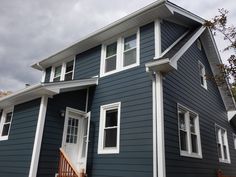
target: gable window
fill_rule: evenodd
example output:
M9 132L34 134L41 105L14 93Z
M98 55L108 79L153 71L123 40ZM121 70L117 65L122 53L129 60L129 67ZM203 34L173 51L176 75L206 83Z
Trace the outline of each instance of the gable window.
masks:
M234 149L236 150L236 134L233 134Z
M13 109L11 108L9 109L7 109L3 110L0 122L0 140L7 140L9 135L11 125L13 113Z
M198 64L199 69L200 81L201 86L205 88L206 90L207 88L207 83L205 75L206 76L205 68L203 64L199 61Z
M100 121L99 134L98 149L98 153L101 154L106 154L119 153L119 149L120 125L120 110L121 104L119 101L118 103L114 103L106 105L101 106L100 113Z
M202 50L202 45L200 39L198 39L197 42L197 46L200 51Z
M121 71L130 68L134 67L139 65L139 30L138 32L128 35L120 37L114 42L114 41L107 44L103 44L102 47L101 63L100 74L101 77Z
M73 79L74 69L74 60L70 60L72 61L68 61L66 62L60 63L60 65L53 66L51 72L50 82L63 81L68 81Z
M222 162L226 163L230 163L230 160L229 149L227 135L227 131L223 128L217 125L216 126L216 137L218 153L219 161Z
M178 105L178 114L179 134L179 139L180 149L180 153L182 156L186 156L200 158L202 157L201 145L200 136L199 123L199 119L198 114L197 114L190 110L180 105Z

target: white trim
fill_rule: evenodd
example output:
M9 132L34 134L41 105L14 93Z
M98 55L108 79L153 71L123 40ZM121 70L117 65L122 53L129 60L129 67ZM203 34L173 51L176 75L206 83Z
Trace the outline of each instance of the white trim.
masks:
M120 150L120 126L121 108L121 102L118 102L109 104L105 105L102 105L100 108L100 117L99 130L98 147L98 154L118 154ZM106 115L105 114L107 110L111 110L114 109L118 109L117 122L117 140L116 147L109 148L105 148L103 147L104 141L104 135L105 123Z
M219 141L221 147L220 149L221 151L222 158L219 157L219 162L224 163L226 163L230 164L231 162L229 147L228 140L227 130L221 126L220 126L217 124L215 124L215 133L218 134L218 138L221 138L219 139L220 143ZM224 138L224 142L227 144L225 144L227 149L227 153L228 159L225 159L224 155L223 146L222 134L222 130L225 131ZM218 147L217 145L217 150L219 151ZM216 130L218 129L219 131ZM215 136L217 137L217 135ZM218 141L217 139L216 140Z
M41 82L45 82L46 75L46 71L45 70L41 71L43 72L41 80Z
M164 129L164 118L163 93L163 81L162 74L160 73L156 73L156 84L155 82L156 88L156 104L154 109L156 109L156 120L157 126L156 124L157 130L157 157L158 173L158 177L166 177L166 172L165 153L165 148Z
M177 106L178 122L178 127L179 141L179 145L180 155L183 156L187 157L198 158L202 159L203 158L202 154L201 139L200 129L199 116L198 114L187 107L182 105L178 103L177 102ZM185 118L186 129L187 137L187 151L185 151L181 150L180 130L179 121L179 115L178 113L179 109L184 109L182 110L186 111ZM196 153L192 152L191 138L190 121L190 113L192 113L196 115L195 122L195 134L197 137L197 143L198 153Z
M227 111L228 122L229 121L230 122L232 118L236 115L236 111L235 110L233 111Z
M153 177L157 177L157 125L156 108L156 104L157 106L156 100L157 102L156 97L156 81L155 76L156 78L155 74L153 74L152 83L152 95L153 107L152 111L153 109Z
M88 151L89 139L90 125L91 116L91 112L88 112L87 115L88 122L87 127L88 125L87 130L87 134L86 143L85 158L85 163L84 161L85 165L85 169L84 170L86 174L87 166L87 161Z
M135 30L133 29L120 35L118 36L120 37L113 38L107 41L103 42L101 49L100 69L100 77L104 77L109 75L129 69L140 65L140 30L141 29L137 28ZM127 66L123 66L124 52L123 47L124 49L124 40L125 38L131 36L129 35L133 35L136 34L136 63ZM108 72L105 72L106 51L106 46L116 42L117 44L116 63L116 69L113 70Z
M204 31L207 28L203 26L201 27L200 27L198 31L190 38L178 52L170 59L174 66L175 64L177 69L177 62L180 58L188 49L197 39Z
M167 53L181 40L190 32L188 31L187 31L182 35L173 43L163 52L161 54L159 58L162 57ZM155 57L154 59L159 59Z
M36 177L38 168L39 159L41 147L42 140L44 128L45 119L46 115L47 105L48 101L48 97L46 96L42 96L40 106L38 117L37 127L36 130L34 142L33 148L31 161L29 173L29 177Z
M207 90L207 86L206 73L205 67L199 59L198 61L198 68L199 66L198 70L199 68L199 73L200 77L203 77L203 84L202 84L200 79L200 82L201 86ZM202 68L202 70L200 70L199 64ZM201 72L203 73L200 73Z
M234 148L236 151L236 134L234 132L233 134L233 140Z
M155 51L155 57L153 58L159 58L161 54L161 21L160 19L156 19L154 23L154 31L155 29L154 33Z

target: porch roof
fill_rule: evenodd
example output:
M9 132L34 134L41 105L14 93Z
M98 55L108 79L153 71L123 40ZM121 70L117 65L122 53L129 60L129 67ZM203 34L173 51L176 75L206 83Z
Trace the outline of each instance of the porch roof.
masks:
M0 109L15 105L29 101L39 98L44 95L51 97L54 95L61 93L66 92L83 89L91 86L98 85L98 78L93 78L89 79L77 80L60 82L48 83L42 83L35 85L27 87L24 89L16 92L10 95L4 97L0 99Z

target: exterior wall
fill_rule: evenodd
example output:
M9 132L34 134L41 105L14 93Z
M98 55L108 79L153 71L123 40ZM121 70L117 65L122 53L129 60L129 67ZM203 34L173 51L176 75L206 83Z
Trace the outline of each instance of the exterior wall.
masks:
M129 176L142 177L152 177L152 161L153 157L152 144L152 83L150 77L145 70L145 63L152 60L154 56L154 23L151 23L140 28L140 66L110 75L99 79L99 83L94 92L94 97L91 104L91 121L90 140L88 156L88 166L87 168L88 176L93 177L125 177ZM99 126L100 106L106 104L113 103L116 102L121 102L121 113L120 136L120 154L98 154L98 140ZM97 56L95 61L99 67L100 65L100 56ZM96 75L99 75L99 70L98 68ZM89 69L93 70L94 68Z
M161 48L162 52L163 52L172 44L182 35L188 30L186 27L181 26L174 23L163 20L161 24L161 37L162 35L161 42Z
M86 96L87 90L85 89L86 90L81 90L73 92L70 92L58 95L53 97L54 98L49 98L44 129L44 131L39 161L37 177L51 177L55 176L55 172L56 174L58 169L59 155L59 148L61 147L62 141L63 132L64 124L64 118L60 118L60 110L65 110L67 106L73 108L78 109L83 111L85 110Z
M236 150L234 150L232 133L233 131L227 120L226 110L216 85L208 79L207 84L208 90L204 89L200 84L200 80L198 66L198 59L205 65L206 74L212 74L210 67L203 49L201 52L197 47L196 41L181 58L178 62L178 70L166 75L164 81L164 105L165 127L165 139L166 155L167 177L181 176L182 177L194 177L198 176L205 177L216 177L216 168L222 168L222 169L226 175L236 176ZM200 130L203 158L201 159L180 156L178 129L178 125L177 102L185 106L199 114ZM230 154L231 160L231 164L220 163L218 157L215 130L215 123L227 129Z
M14 109L12 123L10 131L9 139L4 141L0 141L0 176L5 177L17 177L15 176L24 177L28 177L29 173L30 166L33 147L36 129L39 110L40 103L40 99L32 101L15 106Z

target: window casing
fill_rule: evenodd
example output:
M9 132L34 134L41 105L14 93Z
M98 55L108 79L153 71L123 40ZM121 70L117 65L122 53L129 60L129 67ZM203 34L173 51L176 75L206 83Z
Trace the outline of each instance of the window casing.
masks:
M12 120L13 114L13 108L7 108L9 109L5 109L2 111L2 115L0 121L0 141L3 140L7 140L9 136Z
M236 134L233 133L233 136L234 148L236 151Z
M102 46L101 62L100 71L100 75L101 77L109 75L120 71L134 67L139 65L139 51L140 45L139 38L139 30L136 32L129 32L128 34L124 35L123 35L115 40L111 40L107 42L105 42Z
M217 146L219 161L225 163L230 163L230 158L228 142L227 135L227 131L223 128L217 125L216 126L216 136Z
M205 67L199 60L198 65L199 69L200 83L203 88L207 89L207 85L206 76Z
M73 60L69 60L68 62L68 60L53 66L52 67L50 79L50 83L51 82L66 81L73 80L74 75L75 59Z
M178 104L178 115L179 135L179 139L180 151L180 155L185 156L198 158L202 158L201 142L200 138L199 119L198 114L195 113L187 108L183 106Z
M98 154L110 154L119 153L120 133L120 115L121 103L119 102L115 103L101 106L100 111L100 122L99 131L98 150Z

